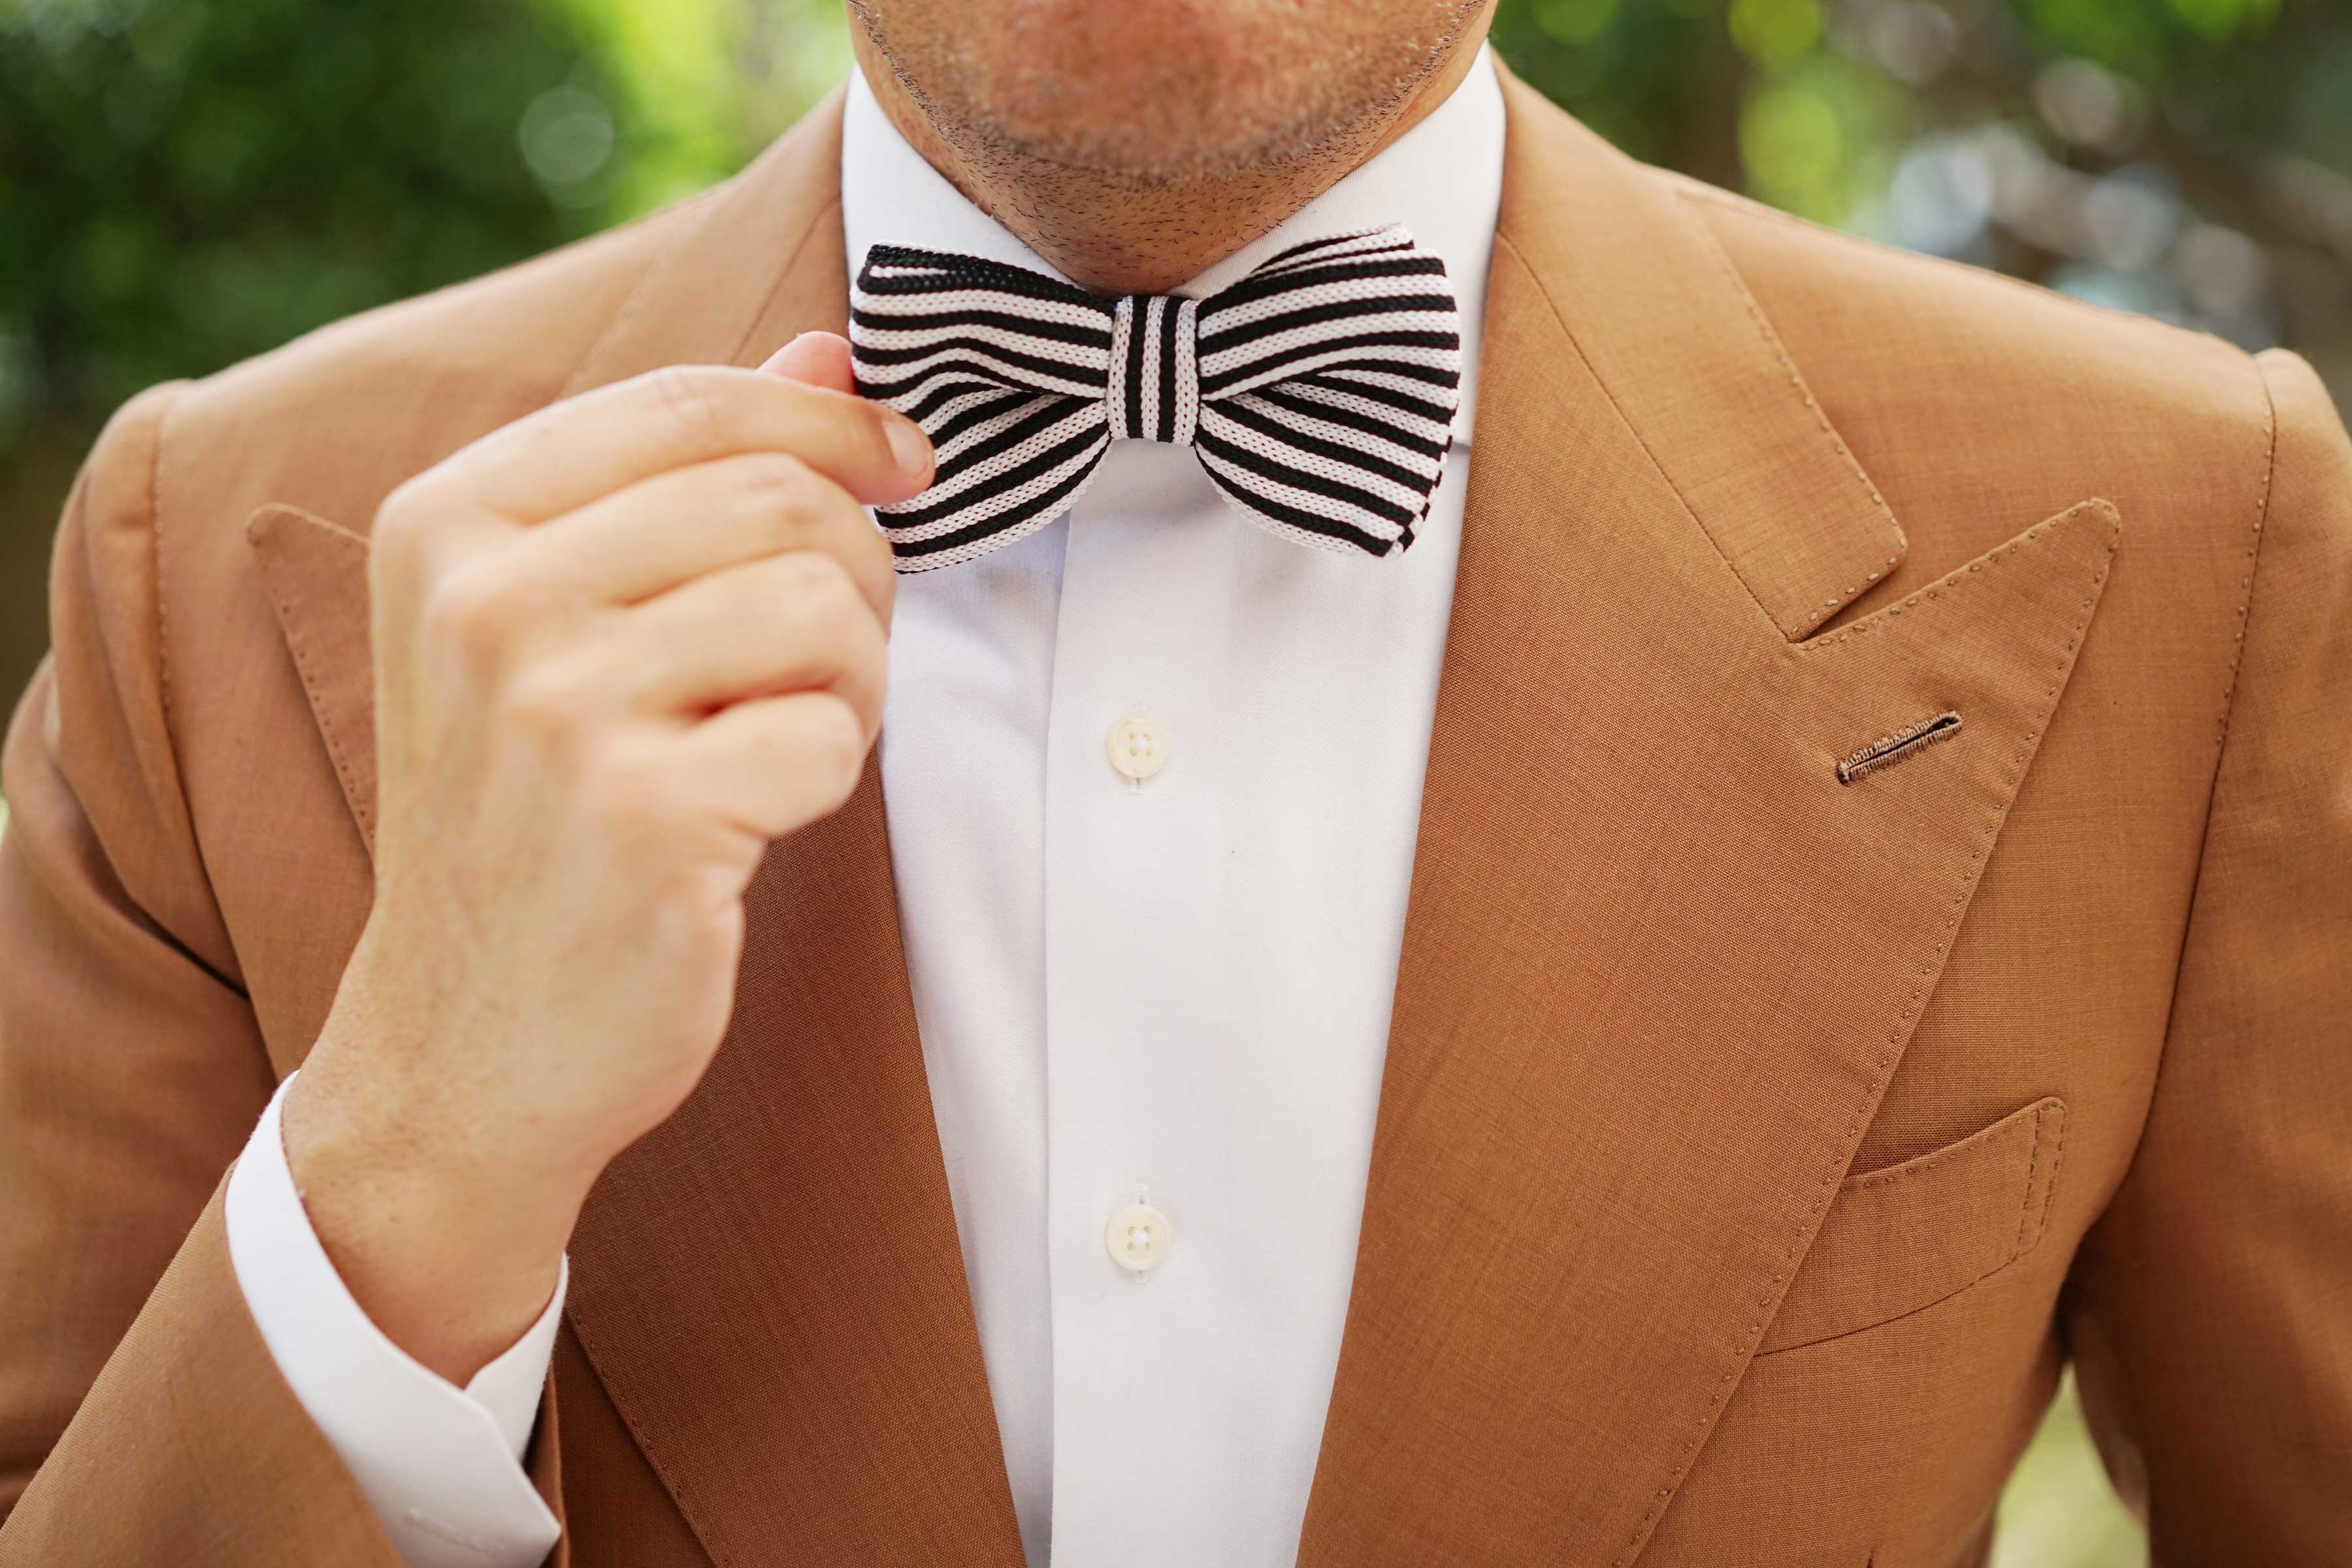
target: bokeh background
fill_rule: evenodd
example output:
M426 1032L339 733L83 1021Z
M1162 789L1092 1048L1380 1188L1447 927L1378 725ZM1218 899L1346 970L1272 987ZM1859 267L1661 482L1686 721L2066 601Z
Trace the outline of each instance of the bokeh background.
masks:
M840 78L849 63L840 0L0 0L0 707L13 702L46 643L41 588L52 525L76 465L108 413L149 383L213 371L346 313L484 271L638 214L729 174ZM2294 346L2352 405L2352 4L2345 0L1498 0L1495 43L1523 75L1629 150L1829 225L2013 273L2116 309L2148 312L2255 347ZM2070 1396L2062 1396L2002 1505L2003 1568L2116 1568L2146 1561L2138 1532L2106 1489Z

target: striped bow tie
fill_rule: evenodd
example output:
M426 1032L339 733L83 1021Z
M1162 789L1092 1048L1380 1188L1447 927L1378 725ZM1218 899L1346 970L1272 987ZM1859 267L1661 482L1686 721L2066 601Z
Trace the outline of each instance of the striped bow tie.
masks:
M1207 474L1241 514L1283 536L1323 548L1382 555L1409 547L1441 476L1460 389L1460 321L1441 262L1397 226L1314 240L1285 251L1202 301L1158 295L1105 299L1035 271L973 257L879 245L869 250L853 290L850 336L858 390L910 416L932 437L938 463L933 485L910 501L877 510L902 574L954 563L1014 541L1066 510L1086 489L1111 440L1129 437L1192 446Z

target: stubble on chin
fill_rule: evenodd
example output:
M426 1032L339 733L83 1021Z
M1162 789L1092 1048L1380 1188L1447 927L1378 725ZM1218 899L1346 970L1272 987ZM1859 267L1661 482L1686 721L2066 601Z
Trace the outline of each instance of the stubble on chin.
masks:
M907 0L898 5L853 4L877 50L940 138L982 184L1029 190L1049 203L1075 182L1146 200L1217 185L1293 184L1325 163L1352 162L1428 79L1479 0L1412 7L1421 28L1405 30L1366 16L1382 7L1324 0L989 0L994 24L985 40L953 36L958 0ZM1333 27L1331 18L1353 16L1356 26Z

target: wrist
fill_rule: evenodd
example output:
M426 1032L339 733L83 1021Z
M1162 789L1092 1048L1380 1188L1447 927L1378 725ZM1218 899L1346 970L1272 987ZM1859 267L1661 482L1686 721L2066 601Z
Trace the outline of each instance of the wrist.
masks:
M362 1086L317 1054L289 1089L281 1111L285 1155L306 1216L346 1289L379 1330L417 1362L460 1387L522 1335L545 1308L559 1278L564 1247L593 1175L526 1166L491 1152L494 1145L464 1131L461 1121L408 1102L401 1093Z

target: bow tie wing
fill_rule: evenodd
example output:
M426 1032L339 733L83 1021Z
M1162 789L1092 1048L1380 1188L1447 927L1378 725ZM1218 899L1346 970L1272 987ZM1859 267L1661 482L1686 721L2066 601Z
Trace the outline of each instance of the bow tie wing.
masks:
M1286 537L1318 547L1382 555L1409 546L1440 481L1461 388L1461 320L1440 258L1419 250L1403 228L1392 227L1308 242L1275 257L1200 307L1197 350L1200 408L1195 449L1211 478L1244 516Z
M913 418L933 440L937 466L932 486L913 500L876 511L902 573L948 565L1013 542L1066 510L1092 477L1110 439L1104 409L1114 314L1111 305L1056 279L981 258L878 245L870 251L853 287L850 333L858 391Z
M980 258L882 245L870 250L853 288L850 337L858 391L912 417L932 437L938 462L933 486L911 501L877 510L902 573L952 563L1016 540L1066 510L1085 490L1111 439L1125 437L1192 443L1208 476L1243 516L1283 536L1326 549L1384 555L1409 546L1440 479L1460 392L1460 321L1442 263L1397 226L1313 240L1282 252L1206 301L1141 296L1108 301L1045 274Z

